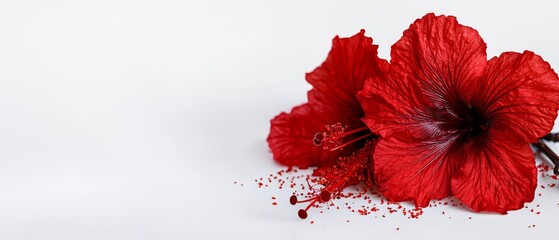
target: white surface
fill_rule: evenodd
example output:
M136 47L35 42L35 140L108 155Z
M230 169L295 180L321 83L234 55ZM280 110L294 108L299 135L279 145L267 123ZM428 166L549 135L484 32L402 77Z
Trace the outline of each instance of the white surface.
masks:
M273 162L265 142L271 117L305 101L309 86L304 80L304 73L312 70L324 60L334 35L349 36L364 28L380 47L380 57L388 58L390 47L413 21L429 12L456 15L460 22L478 29L488 46L488 57L508 50L519 51L529 49L541 55L555 67L559 67L559 14L553 1L363 1L122 1L0 1L0 239L308 239L312 238L331 239L407 239L411 238L448 239L540 239L552 237L557 228L559 189L549 189L530 206L541 204L541 215L522 210L507 215L477 214L451 207L428 210L418 221L399 218L374 219L345 211L328 211L324 214L311 214L313 225L296 217L296 208L286 204L290 192L270 188L259 191L252 181L281 169ZM271 206L271 195L278 197L279 206ZM453 219L441 215L438 211L446 211ZM245 186L234 185L233 181L243 182Z

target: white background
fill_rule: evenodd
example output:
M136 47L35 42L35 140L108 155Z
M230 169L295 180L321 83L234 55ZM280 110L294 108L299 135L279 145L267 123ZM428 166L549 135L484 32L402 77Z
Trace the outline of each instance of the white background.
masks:
M554 66L559 66L559 15L554 1L379 1L118 1L1 1L0 6L0 239L310 239L314 238L329 239L398 239L413 238L446 239L551 238L557 231L559 189L548 189L529 206L541 205L540 216L521 209L508 215L478 214L455 208L426 209L426 214L416 221L396 217L377 219L344 211L327 211L323 214L310 213L314 224L298 219L295 208L286 203L290 193L276 188L258 189L253 180L282 169L273 162L265 141L272 116L305 101L309 86L304 80L305 72L311 71L325 59L335 35L352 36L363 27L380 47L380 57L389 58L390 47L413 21L429 12L456 15L461 23L476 28L487 43L489 58L504 51L534 50ZM278 197L279 206L272 206L270 196ZM445 211L454 218L450 220L439 212ZM236 186L233 181L243 182L245 187Z

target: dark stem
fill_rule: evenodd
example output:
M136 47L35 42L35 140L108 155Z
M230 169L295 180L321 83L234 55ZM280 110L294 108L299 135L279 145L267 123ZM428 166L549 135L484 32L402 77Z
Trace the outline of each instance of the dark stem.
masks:
M559 142L559 133L549 133L543 137L542 138L548 141Z
M551 134L551 133L539 139L537 143L533 143L532 145L536 147L539 150L546 155L549 160L554 164L554 173L555 175L559 175L559 157L544 141L544 140L548 140L556 142L559 142L559 135L557 134Z

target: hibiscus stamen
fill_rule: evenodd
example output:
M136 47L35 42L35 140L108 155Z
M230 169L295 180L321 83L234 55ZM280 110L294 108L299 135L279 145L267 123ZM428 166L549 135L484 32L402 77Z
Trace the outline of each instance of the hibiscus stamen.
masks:
M345 179L345 181L339 181L335 184L325 187L324 189L314 196L310 198L302 200L298 200L296 195L292 195L290 198L290 203L293 205L300 203L310 202L305 208L298 211L298 215L301 219L305 219L308 216L307 211L318 202L319 203L324 203L329 201L333 198L337 197L337 195L344 189L339 188L349 179ZM335 191L336 195L332 195L331 191Z
M370 137L372 137L375 135L372 133L368 133L368 134L360 136L345 143L336 147L331 149L331 151L337 150L339 149L343 149L343 147L344 147L351 144L363 139Z
M340 149L347 145L368 137L373 135L366 126L351 130L346 132L347 126L343 126L340 122L335 124L329 125L325 125L326 131L317 133L314 135L313 142L315 146L322 146L323 149L332 151ZM359 133L365 131L367 132L365 136L359 136L358 138L346 143L343 143L343 137L354 134Z
M550 133L545 136L544 137L539 139L537 143L531 144L534 146L539 149L542 153L544 153L549 160L554 164L554 170L553 170L555 175L559 175L559 157L543 140L547 140L555 142L559 142L559 134L555 133L555 134Z
M356 151L351 156L345 157L340 157L333 166L325 168L320 168L315 171L324 178L318 182L325 187L311 197L303 200L299 200L296 195L292 195L289 200L290 204L295 205L298 203L303 203L310 202L305 208L298 211L298 215L302 220L308 217L308 211L311 207L321 203L329 202L331 199L338 198L339 196L346 187L365 180L370 180L368 168L370 154L373 146L373 141L367 141L363 147Z
M308 215L307 211L317 202L321 203L329 201L331 196L329 192L325 190L314 196L314 197L303 200L298 200L296 195L292 195L290 198L290 202L293 206L294 205L298 203L303 203L311 201L307 206L305 209L300 209L298 212L298 216L302 219L306 219Z

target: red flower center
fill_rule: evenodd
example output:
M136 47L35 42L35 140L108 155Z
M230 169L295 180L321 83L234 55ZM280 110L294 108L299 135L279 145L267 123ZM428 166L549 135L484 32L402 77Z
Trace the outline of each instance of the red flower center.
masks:
M478 141L485 138L491 125L491 121L487 115L477 107L469 105L462 101L459 101L456 105L447 109L443 109L443 113L441 119L441 129L446 132L451 134L452 137L455 138L457 143L463 144L472 141Z

